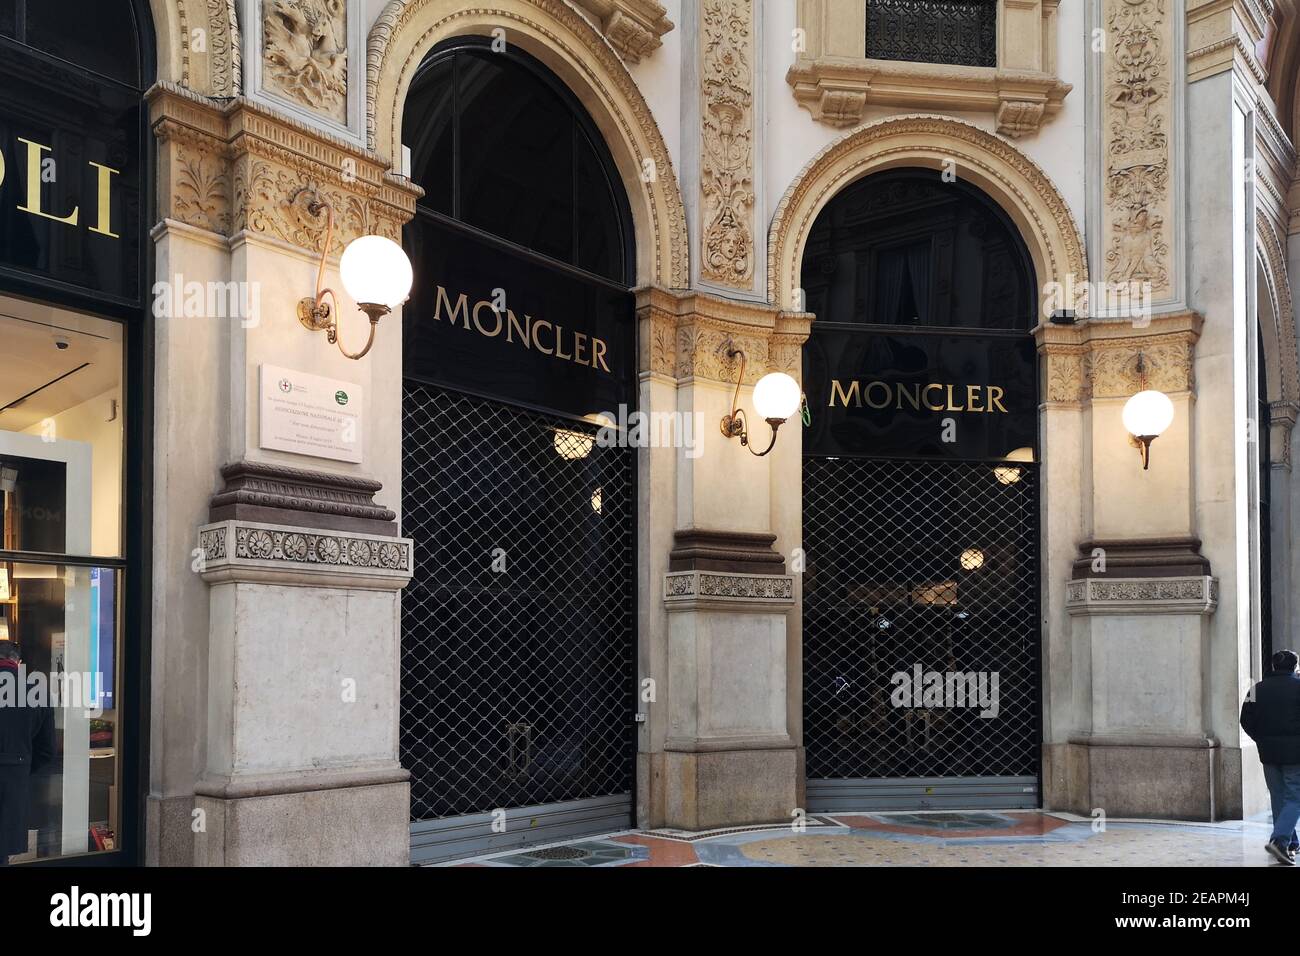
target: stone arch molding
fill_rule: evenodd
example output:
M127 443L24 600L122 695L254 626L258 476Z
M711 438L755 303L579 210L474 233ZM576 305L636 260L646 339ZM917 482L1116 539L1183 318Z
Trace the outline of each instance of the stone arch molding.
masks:
M1269 302L1256 304L1261 319L1271 318L1271 321L1260 321L1269 393L1267 397L1272 409L1272 426L1282 440L1272 442L1274 464L1289 464L1289 436L1300 407L1300 355L1298 351L1295 308L1291 290L1284 247L1271 226L1260 217L1257 227L1257 260Z
M158 81L178 85L210 97L233 97L241 94L241 61L239 27L235 8L237 0L149 0L157 41Z
M400 155L402 111L414 73L428 52L443 39L466 35L492 36L495 29L504 29L506 43L515 44L548 66L579 98L602 133L618 167L631 206L637 242L637 283L685 289L689 283L685 210L667 146L645 100L612 47L585 18L562 0L495 0L472 4L461 0L390 0L370 30L367 61L367 131L369 148L388 160Z
M1086 295L1088 272L1084 243L1067 203L1041 168L1008 142L969 123L940 115L917 114L893 117L861 127L826 147L802 170L779 203L769 233L768 297L771 303L785 310L800 311L801 262L809 233L821 209L846 186L874 172L905 166L932 168L940 172L954 163L956 176L977 186L1002 206L1020 230L1031 255L1042 295L1046 283L1072 284L1082 298ZM1086 302L1080 302L1079 314L1086 314Z

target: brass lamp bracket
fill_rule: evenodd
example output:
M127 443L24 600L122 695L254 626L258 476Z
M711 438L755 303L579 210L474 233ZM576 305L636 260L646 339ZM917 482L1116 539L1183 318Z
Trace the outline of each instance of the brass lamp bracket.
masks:
M326 231L317 277L315 295L302 298L297 305L297 315L302 325L312 331L325 331L329 342L338 345L340 352L349 359L360 359L369 352L373 344L379 319L391 311L386 305L371 303L358 303L358 307L369 317L370 323L369 335L366 344L359 352L353 353L344 348L339 338L337 316L337 299L333 290L324 286L324 275L332 244L335 224L333 207L311 187L303 187L311 196L306 205L307 211L318 218L323 211L327 214ZM327 295L334 307L324 301Z

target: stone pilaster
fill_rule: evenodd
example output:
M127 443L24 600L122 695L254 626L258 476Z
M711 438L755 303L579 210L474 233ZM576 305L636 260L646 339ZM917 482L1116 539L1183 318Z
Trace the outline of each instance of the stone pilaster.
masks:
M754 441L766 446L768 426L752 414L752 385L769 370L800 376L800 353L812 317L709 295L647 288L638 291L642 410L692 415L698 442L692 450L653 447L643 452L641 490L646 533L641 540L644 593L656 596L643 619L642 679L651 679L658 690L640 737L638 811L642 825L696 828L788 820L801 803L802 758L797 735L800 707L798 615L792 615L799 591L798 573L787 573L786 560L799 545L801 423L794 418L779 429L773 453L761 459L722 434L719 426L741 381L739 405L750 410ZM727 355L728 346L745 351L745 369Z
M399 593L410 572L410 544L397 537L394 520L400 480L400 379L385 370L401 367L401 310L382 320L371 355L355 363L297 321L296 303L314 292L327 223L308 208L314 198L328 202L335 214L335 239L326 268L326 284L337 290L342 340L355 350L367 324L338 283L337 258L348 241L372 233L398 239L418 194L373 153L242 97L215 101L175 85L159 84L146 97L158 146L158 222L155 226L154 425L153 673L148 858L151 863L403 863L407 855L407 783L397 761ZM348 382L365 398L359 422L360 464L263 450L259 436L259 366L264 363Z

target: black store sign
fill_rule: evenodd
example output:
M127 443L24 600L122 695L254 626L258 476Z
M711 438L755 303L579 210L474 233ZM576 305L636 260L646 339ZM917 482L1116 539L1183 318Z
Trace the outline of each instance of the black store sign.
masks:
M67 69L54 61L7 45L0 47L0 201L0 274L39 287L57 286L129 307L141 304L141 95L126 85Z
M804 454L817 456L912 457L970 460L1002 459L1018 448L1037 448L1037 381L1035 345L1031 336L1017 333L1005 335L969 334L947 330L879 331L816 322L805 350L804 385L812 419L804 439Z
M403 311L405 363L407 376L469 393L575 417L618 411L620 404L634 406L635 356L634 298L627 290L564 268L454 223L422 213L405 237L417 282Z

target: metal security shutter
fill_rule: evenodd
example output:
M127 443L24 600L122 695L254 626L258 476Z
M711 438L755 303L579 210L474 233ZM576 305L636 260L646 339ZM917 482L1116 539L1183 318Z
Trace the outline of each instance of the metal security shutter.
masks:
M403 596L401 759L411 774L412 862L421 863L625 827L631 824L635 737L634 449L601 447L592 441L596 428L407 380L404 390L403 531L415 540L415 575ZM504 832L493 832L494 812L505 821Z
M804 547L808 558L803 591L804 698L809 810L1037 807L1040 766L1039 498L1037 465L1017 463L1011 468L990 463L809 457L804 460ZM913 674L918 663L927 672L998 675L998 716L981 719L979 707L899 708L891 700L893 674Z

